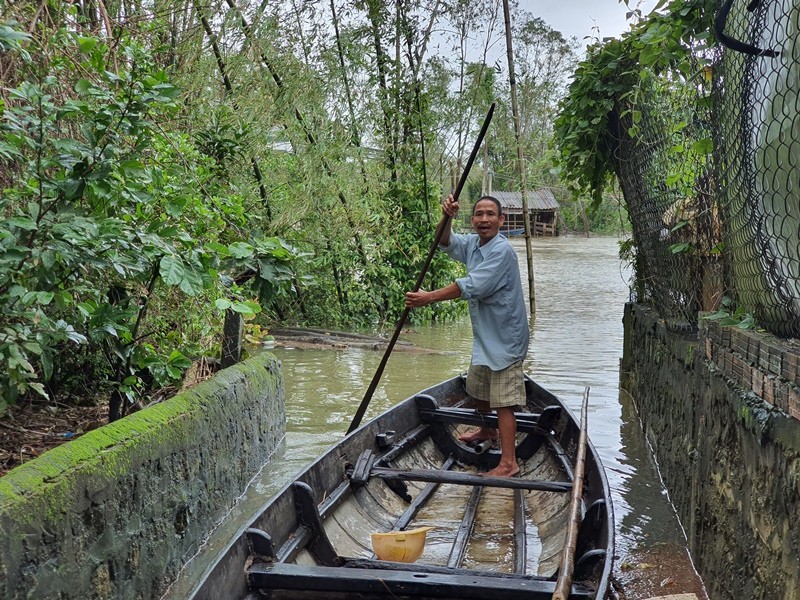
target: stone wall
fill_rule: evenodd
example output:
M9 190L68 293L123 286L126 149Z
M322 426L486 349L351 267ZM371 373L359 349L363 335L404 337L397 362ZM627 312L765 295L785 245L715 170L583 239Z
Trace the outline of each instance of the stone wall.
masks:
M687 533L691 554L713 600L800 600L800 425L798 407L798 354L795 346L767 335L703 321L698 335L689 337L669 332L653 313L638 305L628 304L624 315L625 337L620 386L633 396L646 433L653 447L664 481Z
M196 552L209 531L227 513L246 486L275 449L285 433L284 393L280 364L271 354L262 354L220 372L211 379L168 400L86 434L45 454L0 478L0 598L119 599L158 598L186 560Z

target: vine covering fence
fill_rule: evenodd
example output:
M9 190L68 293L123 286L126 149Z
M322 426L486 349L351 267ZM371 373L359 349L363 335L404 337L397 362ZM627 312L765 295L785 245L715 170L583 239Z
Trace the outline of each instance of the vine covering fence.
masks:
M721 42L712 49L695 50L693 75L666 71L642 85L639 94L618 103L610 126L617 141L613 163L630 212L637 249L638 299L652 301L671 329L694 329L699 311L720 311L752 315L758 325L781 337L800 337L800 96L800 4L791 0L727 0L719 5L715 20L716 38Z

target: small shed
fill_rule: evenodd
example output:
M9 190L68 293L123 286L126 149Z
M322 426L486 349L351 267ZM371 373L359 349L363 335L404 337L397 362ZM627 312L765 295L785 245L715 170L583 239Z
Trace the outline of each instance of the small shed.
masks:
M531 234L535 236L558 236L558 215L560 207L550 188L540 188L539 189L527 191L527 202ZM521 192L492 191L490 195L494 196L500 201L503 211L506 216L504 226L502 231L508 235L521 235L524 231L524 221L522 205L522 197Z

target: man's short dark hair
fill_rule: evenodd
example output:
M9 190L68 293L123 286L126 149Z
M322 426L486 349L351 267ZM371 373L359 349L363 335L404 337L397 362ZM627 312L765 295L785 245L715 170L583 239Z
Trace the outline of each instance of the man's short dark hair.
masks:
M472 208L472 213L474 216L475 208L479 202L485 200L489 200L493 202L496 206L498 210L498 216L501 216L503 214L502 210L502 206L500 202L496 197L489 195L484 195L479 198L475 203Z

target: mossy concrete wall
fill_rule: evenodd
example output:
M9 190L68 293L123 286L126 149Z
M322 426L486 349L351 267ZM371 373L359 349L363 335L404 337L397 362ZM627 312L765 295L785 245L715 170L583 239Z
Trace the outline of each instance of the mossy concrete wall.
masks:
M185 561L195 553L209 531L229 510L248 483L270 456L285 433L284 392L280 364L271 354L262 354L220 372L211 379L164 402L131 415L52 450L0 477L0 598L73 599L157 599Z
M781 352L768 350L781 345L769 336L753 332L743 334L705 321L698 335L687 336L669 332L653 313L636 304L626 306L624 351L621 369L621 386L633 397L647 436L652 445L664 482L686 531L691 554L713 600L800 600L800 423L789 408L797 395L796 370L781 370L785 364L797 364L797 351L786 345ZM752 338L768 349L763 361L761 351L749 352L751 344L741 342L740 337ZM764 399L766 389L772 398L781 397L787 401L782 407Z

